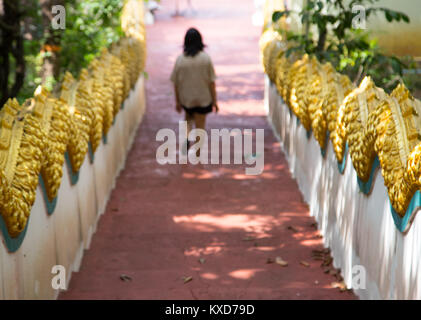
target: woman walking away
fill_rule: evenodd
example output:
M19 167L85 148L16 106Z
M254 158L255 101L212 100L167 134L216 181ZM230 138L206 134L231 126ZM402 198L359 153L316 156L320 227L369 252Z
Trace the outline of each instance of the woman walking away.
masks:
M215 74L213 64L209 55L203 51L205 46L202 41L202 37L198 30L194 28L190 28L186 33L184 41L184 48L183 53L177 59L171 75L171 81L173 81L176 100L176 110L179 114L184 108L187 125L187 137L192 129L193 121L196 128L205 129L206 115L213 111L218 112L219 108L218 109L215 85ZM187 139L187 151L190 145ZM196 154L200 157L200 148Z

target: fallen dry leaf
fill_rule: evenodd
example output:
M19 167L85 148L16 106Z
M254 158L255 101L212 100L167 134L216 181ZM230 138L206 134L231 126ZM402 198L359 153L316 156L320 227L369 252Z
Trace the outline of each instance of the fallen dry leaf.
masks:
M120 275L120 280L127 282L132 280L132 278L130 276L123 274Z
M300 264L306 267L309 267L310 266L308 262L304 261L300 261Z
M206 260L204 258L200 258L198 261L202 264L204 264Z
M284 267L288 266L288 262L283 260L281 257L276 257L275 262L277 264L282 265L280 266Z
M337 272L337 270L331 269L329 272L330 275L336 276Z
M312 254L315 255L324 255L325 254L324 250L312 250Z
M333 288L339 288L341 292L346 291L347 289L345 284L342 280L342 282L332 282L331 285Z
M185 277L183 277L184 284L185 284L193 280L193 277L189 276Z

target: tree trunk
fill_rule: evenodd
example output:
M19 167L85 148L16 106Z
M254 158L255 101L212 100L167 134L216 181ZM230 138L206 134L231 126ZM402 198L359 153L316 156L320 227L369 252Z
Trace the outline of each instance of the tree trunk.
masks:
M19 31L19 35L15 37L15 45L12 50L12 53L15 59L15 81L13 86L11 89L10 95L13 97L17 96L24 83L26 64L25 66L24 51L23 40L23 36Z
M25 69L23 38L20 24L23 12L21 10L21 5L19 0L4 0L0 2L1 7L0 14L0 58L0 109L4 104L8 98L16 96L24 83ZM14 78L13 84L9 84L10 73L14 71ZM13 65L11 59L13 56L14 62L14 70L10 70Z
M307 43L309 35L309 31L310 25L309 20L308 18L305 24L305 37L306 43ZM305 8L307 8L308 4L308 0L306 0L304 6L305 4ZM307 12L308 14L308 11Z
M317 48L317 52L323 52L325 48L326 39L327 35L327 29L319 29L319 35Z

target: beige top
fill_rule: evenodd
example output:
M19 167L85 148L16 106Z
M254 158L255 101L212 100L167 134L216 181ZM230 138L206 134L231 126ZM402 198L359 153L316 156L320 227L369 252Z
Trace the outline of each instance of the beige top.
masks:
M213 65L210 56L206 53L201 51L193 57L189 56L188 57L183 54L178 57L171 75L171 80L176 86L180 101L181 104L187 108L198 107L206 107L212 103L212 98L210 88L210 83L215 81L215 74Z

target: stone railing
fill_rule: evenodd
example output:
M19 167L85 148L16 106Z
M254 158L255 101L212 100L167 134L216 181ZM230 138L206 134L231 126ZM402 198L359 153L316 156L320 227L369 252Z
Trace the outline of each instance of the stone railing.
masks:
M122 13L122 28L127 35L109 48L104 48L96 59L92 61L87 69L83 69L77 79L67 72L58 97L43 88L38 88L33 97L21 105L14 99L9 100L0 112L0 225L4 245L0 250L0 298L55 298L58 292L51 287L51 270L54 265L63 265L67 271L67 283L70 278L70 273L78 268L84 249L88 247L99 216L103 212L115 179L122 168L132 140L145 109L143 73L146 58L145 31L143 24L143 0L127 0Z
M356 291L361 298L421 298L421 284L419 256L419 245L416 241L421 233L421 226L415 217L421 206L421 102L413 97L403 85L399 85L390 95L378 88L368 76L355 88L347 76L340 74L328 63L322 64L316 58L307 56L285 57L284 52L288 45L268 23L262 36L260 44L264 68L267 75L267 108L269 118L280 140L294 176L325 238L325 244L332 248L336 266L341 268L347 286L352 286L352 267L360 264L367 269L368 288Z

